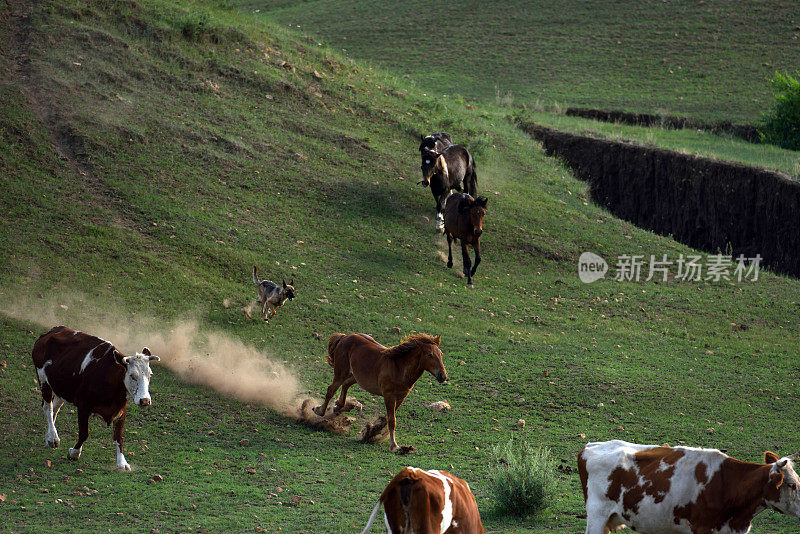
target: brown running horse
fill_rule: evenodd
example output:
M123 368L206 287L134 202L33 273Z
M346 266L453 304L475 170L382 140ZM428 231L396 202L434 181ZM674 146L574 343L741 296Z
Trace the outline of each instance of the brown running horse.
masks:
M402 344L389 348L384 347L367 334L346 334L336 333L329 338L327 361L333 367L334 375L332 383L327 389L325 399L322 405L313 409L316 414L322 416L326 411L329 403L340 386L342 390L334 409L335 414L343 407L349 387L356 383L370 393L384 398L387 414L391 452L397 452L402 450L395 441L395 413L424 371L428 371L441 383L447 380L447 373L442 361L443 354L439 347L441 336L434 337L426 334L408 335Z
M454 239L459 239L461 243L463 266L463 272L467 280L468 285L472 287L472 279L481 261L480 237L483 231L483 222L486 212L487 200L484 196L475 198L465 193L453 193L448 197L445 209L444 226L448 244L448 258L447 267L451 269L453 265L452 252L452 244ZM475 251L475 262L472 266L468 250L468 245L473 247Z

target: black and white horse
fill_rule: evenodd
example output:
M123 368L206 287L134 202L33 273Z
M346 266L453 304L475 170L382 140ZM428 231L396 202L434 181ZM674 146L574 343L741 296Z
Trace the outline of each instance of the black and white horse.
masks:
M438 231L444 231L444 212L445 202L452 189L466 192L474 198L477 194L477 176L475 170L475 163L471 155L466 148L460 145L449 145L441 153L431 150L423 150L421 167L422 179L419 183L426 187L430 186L436 203L436 226Z

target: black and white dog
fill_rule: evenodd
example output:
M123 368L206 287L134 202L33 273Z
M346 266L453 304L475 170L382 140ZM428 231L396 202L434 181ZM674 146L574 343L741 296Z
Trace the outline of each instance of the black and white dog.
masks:
M296 297L292 279L289 284L282 280L282 287L269 280L265 280L259 281L257 274L257 267L254 265L253 274L253 282L257 285L258 297L261 304L261 314L264 318L264 320L268 322L270 318L275 316L277 308L281 306L288 300L292 300Z

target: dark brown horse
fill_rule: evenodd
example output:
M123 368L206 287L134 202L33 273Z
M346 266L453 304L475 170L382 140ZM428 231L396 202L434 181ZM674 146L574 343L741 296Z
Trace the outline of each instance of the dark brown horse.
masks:
M469 285L472 286L472 279L481 260L480 243L480 237L482 233L482 225L486 211L487 199L483 197L474 198L466 193L453 193L447 199L444 218L445 232L448 243L448 268L452 268L452 243L454 239L459 239L461 243L463 263L463 271ZM472 245L475 251L475 261L470 271L471 262L468 251L467 245Z
M452 190L463 191L475 197L477 189L477 178L474 160L466 148L460 145L450 145L444 149L441 154L430 150L421 151L422 161L421 165L422 179L419 183L425 187L429 186L436 202L436 219L437 229L442 231L444 227L443 219L446 199Z
M395 453L401 450L395 440L395 411L402 403L424 371L428 371L441 383L447 379L447 374L442 361L443 354L439 347L441 336L434 337L426 334L408 335L402 344L389 348L384 347L367 334L352 334L348 335L337 333L329 338L327 361L333 367L334 375L332 383L327 389L325 400L321 406L314 408L314 412L322 417L325 413L329 403L340 386L342 390L334 409L335 414L343 407L349 387L356 383L370 393L384 398L386 408L390 440L390 450Z

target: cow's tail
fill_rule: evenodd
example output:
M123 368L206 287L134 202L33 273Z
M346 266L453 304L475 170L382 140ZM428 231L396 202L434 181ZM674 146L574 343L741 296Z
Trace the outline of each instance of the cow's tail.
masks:
M344 336L345 338L345 334L339 333L335 333L329 338L328 345L328 353L326 359L330 366L333 367L334 365L334 352L339 343Z
M377 516L380 509L382 503L380 499L379 499L372 511L367 524L366 525L361 534L365 534L370 531L375 519Z
M253 280L254 284L258 286L260 282L259 281L257 277L257 266L254 265L253 272Z

